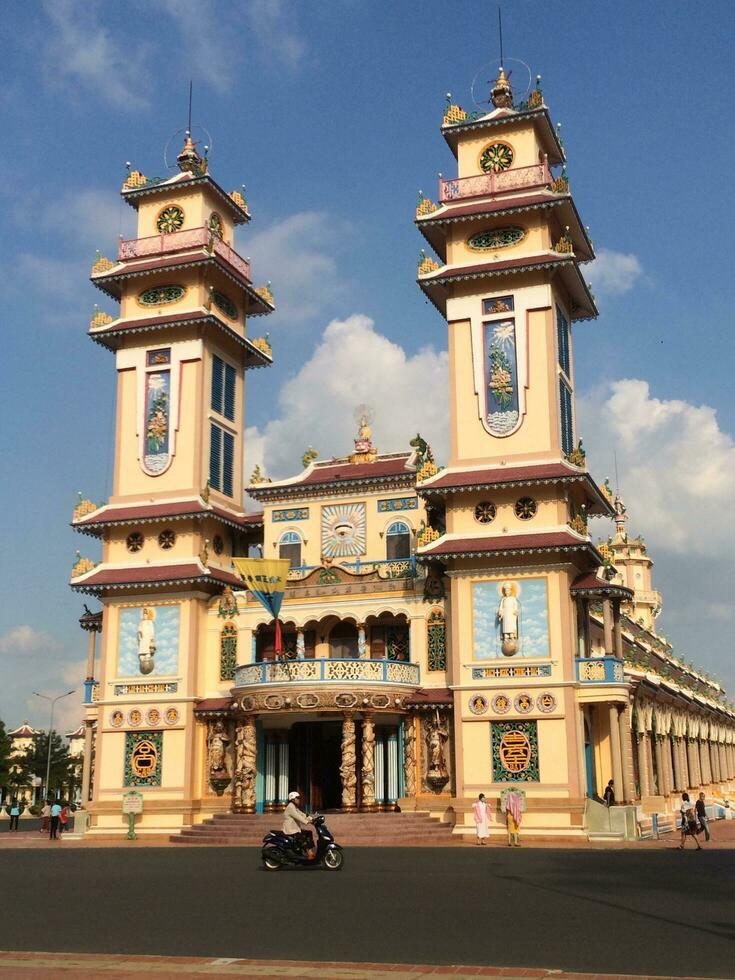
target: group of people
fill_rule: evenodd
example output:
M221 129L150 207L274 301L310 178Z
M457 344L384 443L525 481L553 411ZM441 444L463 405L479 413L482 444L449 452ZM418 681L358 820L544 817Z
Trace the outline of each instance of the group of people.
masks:
M680 806L681 822L681 841L678 849L684 849L686 838L691 837L696 845L696 849L702 849L698 839L699 833L704 833L705 841L709 841L711 837L709 829L709 821L706 811L705 796L704 792L700 792L696 801L692 805L688 792L683 792Z
M523 808L523 797L521 793L516 791L506 791L502 799L501 808L505 822L507 833L507 846L520 846L520 830ZM492 815L491 807L487 802L484 794L480 793L477 800L473 805L473 813L476 826L477 845L485 845L489 834L489 825Z
M67 803L59 800L53 801L47 800L42 809L41 814L42 821L40 832L42 834L48 833L50 839L58 839L61 834L67 830L67 826L70 818L70 809Z

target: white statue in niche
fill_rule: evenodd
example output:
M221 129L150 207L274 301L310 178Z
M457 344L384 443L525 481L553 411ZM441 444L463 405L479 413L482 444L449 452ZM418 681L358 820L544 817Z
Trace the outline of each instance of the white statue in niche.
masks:
M505 581L500 585L500 600L496 616L500 628L501 650L504 656L514 656L520 648L520 630L521 604L518 597L519 589L517 582Z
M138 652L141 674L150 674L154 668L154 657L156 649L155 624L155 610L151 607L143 607L141 611L141 618L137 630Z

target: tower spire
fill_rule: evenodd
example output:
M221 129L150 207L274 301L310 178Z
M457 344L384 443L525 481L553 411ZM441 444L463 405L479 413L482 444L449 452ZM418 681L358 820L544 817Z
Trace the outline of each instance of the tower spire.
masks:
M498 7L499 40L500 58L499 72L497 78L491 91L491 101L496 108L513 108L513 94L509 79L505 76L504 67L503 40L502 29L502 15L501 8Z

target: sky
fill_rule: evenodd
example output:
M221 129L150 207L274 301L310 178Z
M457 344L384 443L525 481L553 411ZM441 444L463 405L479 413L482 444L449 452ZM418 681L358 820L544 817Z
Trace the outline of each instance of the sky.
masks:
M350 451L358 403L372 406L375 442L382 451L402 450L418 429L432 443L440 463L447 453L446 325L414 284L421 239L413 224L417 191L436 197L437 172L453 175L455 164L439 133L446 92L472 110L471 82L491 78L498 64L497 4L425 1L420 5L379 0L129 0L123 5L84 0L5 4L0 25L3 180L0 184L2 355L0 359L0 499L5 517L5 556L0 577L0 719L46 725L48 705L31 694L81 690L87 641L77 625L83 602L67 585L76 549L96 559L98 544L68 527L78 490L99 502L110 495L114 412L114 356L85 337L94 302L114 313L114 304L88 284L95 249L112 256L118 235L133 235L133 213L118 197L127 160L148 175L165 175L164 147L186 124L189 78L194 86L193 122L206 128L213 175L227 190L245 184L254 221L237 239L241 254L251 257L256 282L272 281L278 311L261 324L270 334L276 364L247 376L246 471L261 461L273 477L293 474L310 443L326 457ZM733 571L735 525L727 508L735 495L733 296L731 265L732 53L728 39L729 5L715 0L697 11L682 0L548 3L502 0L506 66L513 66L513 81L540 72L553 119L561 122L572 192L600 256L587 270L602 315L573 330L579 427L594 475L614 477L614 455L633 533L644 534L665 601L659 626L681 656L715 675L735 694ZM80 693L61 702L61 728L79 725ZM607 537L610 525L598 521L592 533Z

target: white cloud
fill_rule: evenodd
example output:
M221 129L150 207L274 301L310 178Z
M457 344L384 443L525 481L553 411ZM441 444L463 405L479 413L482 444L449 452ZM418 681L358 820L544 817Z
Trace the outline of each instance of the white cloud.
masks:
M9 628L4 634L0 635L0 654L21 654L28 655L50 650L57 646L57 641L48 633L42 630L37 630L26 624Z
M735 440L720 429L714 409L706 405L698 406L682 400L665 400L652 397L648 383L638 379L624 379L612 383L606 390L578 399L580 426L593 468L600 474L611 474L614 451L617 456L623 495L631 517L631 532L642 531L655 548L679 554L698 554L731 559L735 545L735 525L724 516L723 503L735 497Z
M306 320L325 310L329 304L344 293L347 285L339 280L335 259L324 249L335 249L345 226L334 222L323 212L299 212L279 221L249 238L247 246L238 250L252 255L257 282L272 280L279 320L287 325Z
M643 270L639 260L634 254L627 254L604 248L600 248L594 261L584 268L585 279L589 279L596 293L603 295L613 295L625 293L631 290L643 276Z
M51 25L46 32L46 43L43 67L49 84L62 84L72 90L83 89L117 108L135 110L147 105L149 101L141 94L148 89L147 60L151 45L140 41L123 49L113 38L110 31L98 22L95 5L77 0L46 0L43 6Z
M54 232L85 250L91 265L95 248L112 259L116 258L117 240L120 234L127 238L135 236L135 212L112 190L101 190L89 188L65 193L60 199L43 205L42 222L44 228ZM123 174L121 169L120 180L122 184ZM22 212L27 215L27 207Z
M419 431L432 445L438 459L446 458L448 442L446 401L447 381L447 353L427 347L412 355L376 331L372 320L363 315L354 315L344 320L334 320L326 328L313 354L296 375L284 384L279 395L279 415L262 429L248 428L245 440L246 455L245 474L247 480L256 462L264 465L269 475L280 479L300 471L302 454L309 444L318 449L321 458L345 455L351 451L357 428L354 413L359 404L368 404L374 411L373 441L381 452L408 450L410 439Z
M245 9L249 27L259 43L265 54L276 58L287 67L295 69L302 63L308 47L302 35L296 28L295 5L286 3L286 0L250 0Z
M184 61L190 66L187 70L193 75L196 95L196 81L201 80L209 84L220 93L227 91L233 84L235 66L238 50L242 50L240 34L236 31L223 31L221 20L210 5L197 0L160 0L163 10L170 16L181 35L186 53Z

